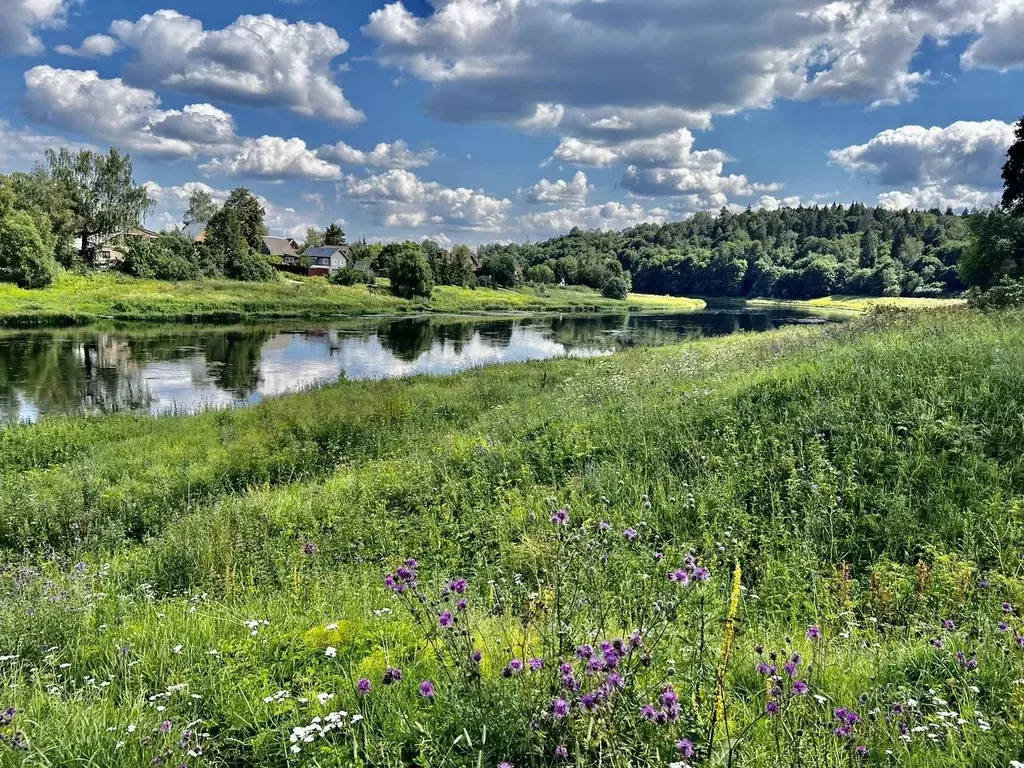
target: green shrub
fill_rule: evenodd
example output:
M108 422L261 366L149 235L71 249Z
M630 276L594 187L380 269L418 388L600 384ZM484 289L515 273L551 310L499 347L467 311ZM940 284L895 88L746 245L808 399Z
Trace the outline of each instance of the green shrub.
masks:
M602 289L602 297L611 299L624 300L628 297L629 289L625 279L618 277L614 277L606 282Z
M23 288L36 289L44 288L52 283L56 275L58 267L52 255L45 246L34 221L28 213L21 211L9 211L0 217L0 282L14 283Z
M333 274L329 278L329 282L336 285L349 286L359 284L366 284L370 282L369 276L365 272L348 267L344 267Z
M411 299L417 296L429 298L433 289L433 277L429 264L417 244L406 244L392 255L389 273L392 294L401 298Z

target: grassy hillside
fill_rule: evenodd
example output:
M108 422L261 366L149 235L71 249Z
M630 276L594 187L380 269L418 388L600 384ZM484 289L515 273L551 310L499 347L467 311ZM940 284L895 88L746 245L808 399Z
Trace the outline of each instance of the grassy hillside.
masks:
M950 308L919 313L876 312L841 326L798 327L589 359L484 368L454 377L339 385L230 412L167 418L60 419L0 431L0 574L0 706L16 710L0 728L0 765L64 765L86 754L94 765L299 766L525 766L802 765L1002 766L1024 758L1024 626L1020 552L1024 537L1024 314L989 315Z
M282 280L272 283L246 283L215 279L192 284L142 280L109 273L84 276L66 274L48 289L28 291L9 284L0 284L0 325L81 325L103 320L151 322L239 322L248 320L421 312L456 312L621 311L632 309L690 310L702 308L703 302L684 298L632 295L625 301L609 300L588 289L547 289L543 294L533 289L512 290L466 289L449 286L436 287L430 301L408 301L394 297L384 288L371 289L362 285L348 287L334 286L321 279Z

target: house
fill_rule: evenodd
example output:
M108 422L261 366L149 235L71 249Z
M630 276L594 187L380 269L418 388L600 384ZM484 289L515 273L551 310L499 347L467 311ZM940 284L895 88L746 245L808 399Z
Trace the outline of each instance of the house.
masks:
M260 252L265 255L279 258L285 264L289 264L289 259L293 258L297 259L298 255L293 241L287 238L271 236L262 236Z
M86 261L97 269L103 270L117 267L123 262L132 241L139 238L154 239L158 237L158 233L141 227L134 227L128 230L121 231L91 240L86 257ZM81 252L81 238L77 238L73 244L76 252Z
M351 266L349 254L351 249L347 244L342 246L332 246L314 247L307 249L298 259L308 258L310 263L308 270L309 276L328 276L336 273L340 270Z
M182 236L196 243L205 242L207 225L205 222L193 222L184 227L182 231Z

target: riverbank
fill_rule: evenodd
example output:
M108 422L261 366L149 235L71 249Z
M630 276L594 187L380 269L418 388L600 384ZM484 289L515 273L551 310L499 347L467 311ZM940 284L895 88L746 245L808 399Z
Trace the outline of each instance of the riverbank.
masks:
M947 298L879 297L835 296L831 296L816 299L802 300L746 299L739 302L741 306L754 308L789 307L797 308L865 313L877 308L887 308L913 310L965 307L967 302L963 299Z
M0 325L11 327L87 325L106 320L121 322L229 323L279 319L304 319L382 314L515 312L522 313L561 311L567 312L684 311L703 309L704 302L692 299L634 294L624 301L605 299L597 292L584 288L497 290L480 288L472 290L448 286L436 286L429 301L399 299L381 288L372 289L364 285L334 286L321 279L280 280L272 283L244 283L216 279L189 284L141 280L111 273L84 276L64 274L49 289L30 291L8 284L0 284Z
M0 611L0 689L35 762L65 765L86 754L98 765L281 765L341 764L483 766L662 766L677 759L763 768L794 762L819 768L875 763L938 768L967 764L1006 765L1021 757L1019 685L1024 676L1023 582L1018 573L1024 489L1024 314L950 310L876 313L844 323L724 337L589 360L561 360L481 369L453 377L339 384L236 411L170 418L59 419L0 431L0 544L7 567Z

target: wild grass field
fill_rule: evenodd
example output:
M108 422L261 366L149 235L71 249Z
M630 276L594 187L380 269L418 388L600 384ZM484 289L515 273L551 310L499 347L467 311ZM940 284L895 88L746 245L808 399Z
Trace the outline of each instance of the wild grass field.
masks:
M1024 315L949 308L918 312L878 311L841 325L796 327L583 359L483 368L453 377L345 383L236 410L183 417L62 418L0 430L0 765L7 766L728 766L1007 766L1024 759L1024 586L1021 557L1024 529Z
M597 292L583 287L512 290L437 286L429 300L404 300L391 295L384 285L373 288L364 285L336 286L321 278L289 278L270 283L251 283L209 279L197 283L144 280L113 273L84 275L63 274L50 288L26 291L11 284L0 284L0 326L84 325L106 320L125 322L236 322L280 318L305 318L378 314L496 312L671 310L680 311L703 308L704 302L698 300L633 294L625 301L605 299Z

